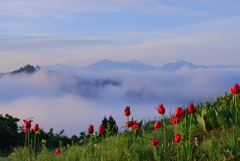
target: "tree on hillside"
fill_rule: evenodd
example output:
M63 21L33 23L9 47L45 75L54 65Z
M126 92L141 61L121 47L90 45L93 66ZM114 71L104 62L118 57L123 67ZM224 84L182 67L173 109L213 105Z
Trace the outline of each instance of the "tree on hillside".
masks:
M108 120L105 115L104 118L102 121L102 125L105 127L106 131L106 135L112 136L113 135L117 134L118 132L118 125L117 127L116 122L112 116L113 115L110 115Z
M5 153L10 151L12 147L16 147L18 145L19 141L18 131L18 127L17 123L20 119L12 117L11 115L7 114L4 116L0 114L0 147L1 153L5 152Z
M33 66L28 64L28 65L25 66L20 68L21 69L16 70L10 73L12 74L21 73L21 72L32 73L39 69L41 67L37 66L35 67Z

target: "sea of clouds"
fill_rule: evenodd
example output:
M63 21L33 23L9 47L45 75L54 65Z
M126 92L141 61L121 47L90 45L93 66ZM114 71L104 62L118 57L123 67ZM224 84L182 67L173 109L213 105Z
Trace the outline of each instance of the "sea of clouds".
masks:
M64 134L69 136L76 135L83 131L87 131L88 124L93 124L96 130L105 115L108 118L111 114L120 128L125 125L126 118L123 114L123 109L126 105L131 107L131 116L139 121L144 118L146 120L156 118L161 118L154 108L160 104L164 104L168 114L177 107L186 107L188 103L194 103L206 101L210 101L215 97L229 91L228 87L233 86L234 83L239 83L240 69L193 69L183 68L175 72L168 73L161 71L154 71L140 72L125 70L116 70L99 73L95 73L78 68L64 68L44 67L32 74L20 73L22 74L8 74L0 77L0 110L3 115L7 113L15 117L20 118L19 125L23 124L22 120L31 118L34 120L33 124L37 123L47 132L53 127L56 134L65 128Z

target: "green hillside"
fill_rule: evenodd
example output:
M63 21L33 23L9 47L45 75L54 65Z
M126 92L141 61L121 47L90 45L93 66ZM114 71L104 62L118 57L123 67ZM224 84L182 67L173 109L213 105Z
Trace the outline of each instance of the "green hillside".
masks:
M73 136L69 138L63 134L64 130L58 134L53 134L52 129L47 133L42 129L30 128L28 129L29 121L24 128L18 131L15 123L20 120L9 115L1 116L1 142L0 140L2 156L0 160L13 161L33 160L40 161L97 161L155 161L160 160L173 161L177 160L182 161L197 161L240 160L240 129L239 125L240 121L240 89L239 84L235 84L230 90L230 94L227 92L223 94L217 93L215 98L208 102L204 101L200 103L189 103L187 107L179 107L169 116L166 115L164 105L159 105L155 110L159 117L149 120L134 120L135 111L131 111L131 107L125 107L122 112L126 117L126 124L121 127L116 127L115 121L110 115L109 120L105 117L102 123L103 125L97 129L98 127L89 126L88 132L83 132L78 136ZM18 135L14 137L6 134L7 129ZM3 149L3 142L7 142L6 143Z

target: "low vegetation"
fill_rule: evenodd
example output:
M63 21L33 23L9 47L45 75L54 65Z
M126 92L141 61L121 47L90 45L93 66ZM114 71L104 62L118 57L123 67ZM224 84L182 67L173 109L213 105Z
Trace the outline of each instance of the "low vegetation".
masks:
M131 111L129 106L126 106L123 113L126 117L126 124L119 128L117 126L114 119L110 116L108 120L105 116L97 131L92 125L89 124L88 133L83 132L78 136L73 136L69 138L63 135L64 130L57 134L53 134L53 128L48 132L44 132L43 129L39 129L37 124L31 126L31 119L24 120L24 126L19 129L16 123L20 120L9 115L0 116L0 136L1 160L12 161L21 161L25 160L34 161L93 161L98 160L105 161L149 161L160 160L173 161L177 160L182 161L221 161L231 160L236 161L240 160L240 130L239 126L240 120L239 116L240 112L240 88L239 84L234 84L229 93L219 94L212 101L199 103L189 103L187 107L178 107L171 116L166 116L164 105L160 105L155 110L160 116L151 120L134 120L134 111Z

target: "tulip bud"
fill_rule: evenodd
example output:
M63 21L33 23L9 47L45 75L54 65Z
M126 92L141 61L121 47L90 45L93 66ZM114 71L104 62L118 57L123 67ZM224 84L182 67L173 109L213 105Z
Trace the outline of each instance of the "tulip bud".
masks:
M179 141L180 143L181 135L182 134L177 133L175 136L173 141L178 143Z
M154 128L160 128L161 126L161 122L160 121L156 121L154 125Z
M158 143L159 142L155 139L151 139L151 144L154 146L156 146Z
M55 155L57 155L61 153L61 150L60 149L56 149L55 151Z
M195 110L194 104L188 104L188 113L195 113L196 109Z
M124 114L125 116L129 116L131 114L130 110L130 106L126 106L124 109Z
M99 134L101 135L105 133L105 129L103 125L100 125L98 131Z
M91 134L94 132L94 127L91 123L88 128L88 133Z
M33 128L33 131L38 131L39 129L39 124L35 124Z
M165 109L163 105L164 104L160 104L159 106L158 104L158 108L154 108L158 111L159 114L164 114L165 113Z

